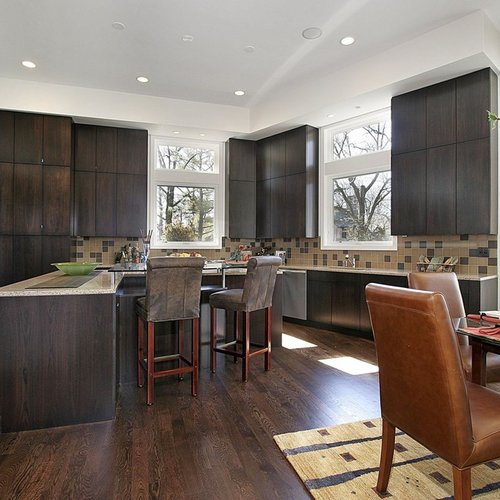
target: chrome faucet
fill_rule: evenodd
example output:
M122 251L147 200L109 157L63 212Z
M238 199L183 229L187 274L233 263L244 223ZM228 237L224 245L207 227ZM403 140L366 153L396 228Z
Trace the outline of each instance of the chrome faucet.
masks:
M354 268L356 267L356 261L354 257L350 258L348 253L347 252L344 256L345 259L344 264L345 267L349 267L349 263L353 269Z

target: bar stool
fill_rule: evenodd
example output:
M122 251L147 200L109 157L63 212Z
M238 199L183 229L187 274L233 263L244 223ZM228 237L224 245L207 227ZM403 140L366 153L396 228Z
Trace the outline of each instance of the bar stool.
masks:
M193 396L197 395L198 373L200 291L204 259L195 257L154 257L147 260L146 287L146 296L138 299L136 305L136 313L138 317L138 387L144 387L144 370L147 378L147 405L153 404L154 396L154 379L177 374L181 378L184 373L192 373L191 390ZM178 348L177 353L155 357L155 322L178 321ZM184 356L184 326L185 320L192 320L191 337L191 355L189 359ZM177 367L161 370L155 370L156 363L177 361ZM144 323L147 323L147 353L145 358L145 333Z
M242 357L242 379L245 383L248 379L250 358L261 354L265 355L265 370L269 370L271 363L271 330L272 300L278 267L282 262L279 257L253 257L248 260L247 272L243 289L231 289L211 294L209 301L211 308L211 371L215 373L217 352L233 356L235 360ZM216 312L217 308L235 312L236 317L235 340L222 344L217 344ZM250 312L265 309L265 320L264 345L250 342ZM241 312L243 316L243 322L240 317Z

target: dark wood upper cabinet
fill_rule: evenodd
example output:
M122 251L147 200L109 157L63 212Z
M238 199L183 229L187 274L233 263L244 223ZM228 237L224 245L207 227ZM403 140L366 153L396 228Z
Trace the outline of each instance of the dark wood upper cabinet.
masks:
M14 207L13 190L14 168L13 163L0 163L0 180L1 178L0 187L0 234L13 234Z
M40 235L42 231L43 214L42 211L43 204L42 187L42 165L28 164L14 164L14 198L15 202L14 219L14 232L18 235Z
M116 171L120 173L131 174L147 174L147 160L148 134L146 130L129 129L119 128L117 131L117 158Z
M95 236L96 212L96 172L75 171L74 178L74 200L73 223L73 231L76 236ZM112 237L115 233L107 235Z
M15 147L14 154L14 161L17 163L25 163L40 164L43 157L43 132L44 128L43 119L43 115L23 113L15 113L15 128L14 143Z
M68 117L45 115L43 118L43 160L44 164L52 165L67 166L71 166L72 131L72 119Z
M96 175L96 187L95 216L95 236L113 236L117 235L116 230L116 178L115 174L98 172ZM141 196L145 205L145 194L144 191Z
M251 181L229 180L229 187L228 191L229 203L229 237L234 238L247 238L252 239L256 237L256 183Z
M456 234L456 144L427 149L427 226L426 233L430 235L437 235Z
M117 129L110 127L96 127L96 146L95 150L96 156L96 166L98 172L105 172L112 173L116 172L117 140ZM147 162L147 132L146 135L146 143L142 142L144 148L143 156L146 155L146 164Z
M284 176L270 179L270 205L271 225L270 238L280 238L285 234L286 216L286 179Z
M71 204L70 195L71 191L70 178L70 170L66 167L60 166L44 165L42 169L43 183L43 235L70 235L70 224Z
M10 235L0 235L0 254L2 257L0 260L0 286L3 286L12 283L13 279L13 237Z
M286 173L286 134L278 134L269 138L270 140L270 170L269 168L270 178L283 177Z
M283 234L280 236L287 237L294 237L299 234L306 235L306 220L307 206L306 185L306 172L285 176L285 184L286 198L284 208L282 211L282 216L285 220L285 226Z
M496 196L496 174L491 167L491 146L489 138L457 143L457 234L496 234L497 230L496 204L492 202L492 196Z
M426 177L426 150L392 155L392 163L391 167L392 175L391 184L392 188L391 205L391 235L417 235L426 234L426 188L427 184Z
M256 181L256 236L259 238L267 238L271 237L271 179Z
M260 140L256 142L256 180L258 181L265 180L271 178L271 137Z
M482 138L490 137L490 125L486 118L486 110L495 111L496 107L497 97L497 81L496 77L491 69L487 68L461 77L456 80L457 133L457 142L460 142ZM495 109L491 109L494 105Z
M305 172L310 169L317 169L318 153L318 138L319 134L318 129L307 125L286 132L286 174L289 175Z
M75 136L75 169L82 171L93 171L115 173L116 167L117 129L112 127L105 127L79 124L74 126Z
M400 153L420 150L426 148L426 94L425 89L393 97L391 102L392 128L392 153L396 154Z
M9 111L0 111L0 162L8 162L12 163L14 160L14 113Z
M427 148L456 143L456 101L455 80L450 80L427 88L426 103L427 116L426 131L426 143Z
M128 237L141 237L141 230L145 232L147 228L147 205L146 201L147 185L147 175L140 175L117 174L116 179L117 182L116 187L116 230L117 236Z
M256 145L255 141L242 140L238 139L229 139L226 144L226 161L229 171L229 179L233 181L256 181Z

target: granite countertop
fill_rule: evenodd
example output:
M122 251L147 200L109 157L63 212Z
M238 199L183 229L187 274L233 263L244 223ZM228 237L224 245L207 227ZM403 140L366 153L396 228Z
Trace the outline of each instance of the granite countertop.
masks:
M0 297L31 296L79 295L98 294L114 294L122 278L121 274L110 273L106 271L95 271L88 281L77 287L69 288L29 288L36 286L53 279L68 276L60 271L56 271L50 273L12 284L0 288Z
M357 268L337 266L310 266L290 265L286 265L281 267L284 270L307 270L314 271L337 272L352 273L385 275L404 276L408 276L409 271L403 271L392 269L370 268L362 268L364 267ZM497 275L479 275L457 274L458 279L462 280L479 281L494 279L496 279Z

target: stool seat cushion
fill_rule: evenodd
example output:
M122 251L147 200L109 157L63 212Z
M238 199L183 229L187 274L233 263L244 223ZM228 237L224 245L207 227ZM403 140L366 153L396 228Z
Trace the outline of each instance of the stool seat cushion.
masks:
M210 294L209 302L212 307L222 309L234 311L247 311L247 304L243 302L243 289L230 289Z

